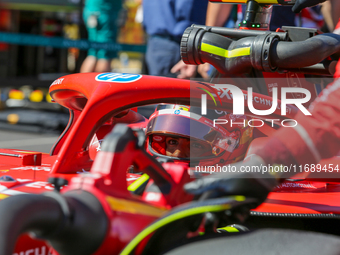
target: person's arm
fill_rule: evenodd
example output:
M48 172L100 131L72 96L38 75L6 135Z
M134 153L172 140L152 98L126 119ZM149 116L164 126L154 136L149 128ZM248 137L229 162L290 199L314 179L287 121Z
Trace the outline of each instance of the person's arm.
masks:
M184 0L176 0L175 3L175 16L178 21L179 19L179 21L176 25L174 31L175 34L178 33L183 30L191 25L191 22L189 18L194 7L195 7L193 3L188 5L188 1ZM185 79L195 77L197 73L197 66L195 65L187 65L181 60L169 71L172 73L179 73L176 78L181 78Z
M183 60L180 60L175 66L174 65L170 71L172 73L179 73L177 76L177 78L186 79L195 77L195 76L197 72L197 66L195 65L188 65L183 62Z
M209 2L208 4L206 20L206 25L209 26L218 26L220 27L224 25L228 18L230 14L233 7L233 5L231 4L225 4L213 3Z
M234 5L230 4L215 4L209 2L208 4L206 18L206 26L223 26L228 18ZM177 78L191 78L195 76L198 71L203 78L208 78L209 76L208 74L209 66L208 62L197 67L193 65L186 65L182 60L176 64L171 70L172 73L180 72ZM184 10L176 12L184 17L185 15L185 8L181 8ZM184 1L178 1L178 8L180 9L181 5L180 4Z
M330 1L327 1L323 3L321 8L321 12L323 16L325 22L329 31L333 31L335 27L335 23L336 24L333 19L331 14L332 12L332 5Z
M206 20L206 26L216 26L221 27L225 24L231 13L233 6L233 4L225 4L215 3L209 2L208 4ZM209 63L205 63L198 66L197 71L202 77L202 78L206 79L210 78L208 73L211 67Z
M334 26L334 28L339 21L340 17L340 1L338 0L330 0L331 6L331 14Z

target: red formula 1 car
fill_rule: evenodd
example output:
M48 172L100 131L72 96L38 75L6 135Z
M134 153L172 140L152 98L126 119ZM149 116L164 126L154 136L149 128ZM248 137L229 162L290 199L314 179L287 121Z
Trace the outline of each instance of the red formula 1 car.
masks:
M127 123L132 127L144 127L146 123L146 118L129 109L139 105L155 103L188 103L190 99L190 81L126 74L109 74L81 74L66 76L56 80L51 86L50 91L51 95L56 102L70 109L70 120L68 126L53 147L50 154L36 152L5 149L0 150L1 163L0 178L2 199L13 195L29 193L35 194L53 190L55 188L59 189L72 178L90 170L101 140L118 123ZM47 251L47 247L39 241L28 241L28 236L22 236L15 251L18 254L33 250L43 253ZM131 182L140 176L128 173L127 180ZM170 206L180 203L178 201ZM50 177L51 182L47 182Z
M55 189L59 189L74 177L89 172L98 149L100 140L118 123L127 123L131 127L144 127L146 123L146 118L129 109L142 105L160 103L170 103L189 104L190 100L196 94L190 93L190 81L184 80L128 74L102 73L104 74L91 73L89 74L75 74L62 77L53 82L50 88L50 94L56 102L70 109L70 120L67 127L51 150L50 154L36 152L1 149L1 177L0 182L2 189L2 197L28 193L37 194ZM142 200L169 209L188 200L188 196L169 195L165 200L162 196L149 194L143 195ZM47 247L40 242L26 241L28 237L24 236L19 240L16 253L36 250L40 252L47 251ZM128 174L126 179L130 183L140 176L135 174ZM225 97L222 102L227 106L232 107L232 100ZM272 99L266 96L254 94L262 101ZM202 90L197 89L196 99L200 99ZM292 117L297 109L288 106ZM112 155L101 155L109 158L98 162L108 162ZM254 102L256 108L261 109L262 104ZM124 171L119 170L125 177L128 164ZM176 164L173 169L177 169L180 165ZM131 238L135 232L130 233ZM269 124L267 130L271 130ZM121 169L122 165L116 168Z
M46 243L24 235L15 243L20 234L29 232L38 238L46 240L53 247L51 252L55 254L157 254L185 242L202 229L206 233L215 232L217 225L226 225L240 221L254 205L254 200L242 197L202 201L190 204L183 204L194 199L183 191L183 185L191 180L189 168L186 164L170 163L159 164L145 151L142 138L130 129L116 124L123 123L140 128L145 125L147 119L128 109L147 104L170 103L199 105L202 93L201 87L209 84L175 79L128 74L92 73L68 75L57 80L50 86L50 94L56 102L70 109L70 123L52 149L50 155L34 152L11 150L1 150L1 171L2 199L0 206L0 234L9 237L0 241L0 254L11 254L14 248L16 254L47 254L48 247ZM288 34L291 40L297 32L290 28L274 33L228 30L195 26L186 33L182 55L192 64L211 62L222 74L252 72L256 70L263 71L260 76L269 95L273 87L309 87L308 82L301 84L301 77L292 73L284 74L284 82L278 83L275 77L267 72L287 70L313 74L331 74L334 62L329 59L315 66L309 66L334 53L334 49L326 50L323 55L315 54L310 58L297 58L301 61L287 61L292 66L287 66L280 58L270 62L272 54L291 58L286 50ZM339 211L339 182L334 176L338 172L332 171L328 179L317 179L299 175L283 184L270 194L267 201L252 211L249 218L243 224L249 228L279 227L309 230L336 234ZM140 171L148 174L152 180L142 195L127 191L128 185L141 176L126 172L132 164ZM253 129L252 136L253 141L248 150L248 156L276 129L267 123ZM233 102L227 90L217 90L222 106L215 106L211 100L207 103L218 110L227 111L233 109ZM255 109L267 109L272 103L272 97L253 93L253 105ZM226 62L225 56L216 56L214 46L233 53L248 53ZM286 118L292 118L297 110L294 106L288 106ZM336 157L321 164L328 166L336 166L340 163ZM99 152L99 141L114 128ZM282 120L280 109L276 109L271 118ZM301 49L300 44L294 40L291 45L295 49ZM230 32L238 40L232 41L227 38ZM195 45L208 46L191 51ZM316 96L318 89L314 86L312 98ZM292 93L291 97L300 98L300 93ZM312 45L318 41L313 39L307 41ZM245 115L257 117L249 111ZM55 191L40 195L51 189ZM221 44L213 45L214 41Z
M132 74L98 73L66 75L55 81L50 88L51 95L56 102L70 109L70 123L51 150L50 155L43 153L1 149L1 195L3 199L0 204L0 214L5 213L6 224L0 224L0 232L12 238L3 239L1 254L11 254L14 245L16 254L47 254L48 244L25 235L21 236L15 246L15 241L20 234L31 230L36 237L47 239L54 249L55 254L119 254L150 252L150 244L155 254L180 242L177 238L160 240L153 233L166 231L175 231L179 237L187 236L189 230L185 227L180 232L177 224L184 226L193 224L191 218L198 220L205 211L223 212L228 208L237 215L244 212L240 208L252 208L254 201L244 198L224 199L213 202L208 201L191 205L181 205L193 199L191 195L186 194L183 189L183 185L191 180L189 165L176 163L165 163L161 165L146 152L140 138L129 128L117 124L126 123L133 128L145 126L146 118L128 109L142 105L162 103L201 104L202 83L185 80ZM317 213L319 219L335 218L339 207L336 200L324 199L337 195L336 183L332 186L325 183L310 183L298 180L286 184L270 194L268 201L254 211L247 224L251 227L280 226L281 218L286 215L289 220L315 217ZM137 179L140 175L127 173L127 169L134 164L140 172L147 173L152 180L148 185L156 185L158 189L147 189L141 196L127 190L128 185ZM264 127L254 128L253 132L254 144L249 147L248 155L262 138L275 130L267 122ZM270 97L254 93L253 108L260 109L266 108L260 103L273 99ZM227 97L221 98L223 110L232 109L233 101ZM283 118L292 118L298 109L287 104L288 114ZM97 153L98 141L108 134L107 142ZM315 192L320 198L319 202L306 203ZM271 117L282 119L281 110L277 108ZM238 217L229 217L224 224L236 222ZM295 224L296 228L304 228L301 224ZM18 227L12 228L15 221ZM54 190L43 195L36 195ZM311 229L317 226L309 225ZM116 127L113 133L109 132Z

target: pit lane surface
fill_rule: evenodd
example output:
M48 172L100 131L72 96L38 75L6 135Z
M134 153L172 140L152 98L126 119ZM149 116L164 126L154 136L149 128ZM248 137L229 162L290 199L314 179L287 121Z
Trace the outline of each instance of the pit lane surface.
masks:
M15 149L28 150L48 153L59 136L56 134L42 134L23 132L16 131L0 130L0 148L6 148Z
M58 138L60 134L55 130L51 130L55 132L50 133L46 132L41 134L37 133L43 130L39 127L34 127L26 126L20 127L20 125L14 125L10 126L8 123L6 126L1 126L0 122L0 148L16 149L27 150L49 153L53 145ZM148 118L154 111L156 105L149 105L149 106L138 107L138 112Z

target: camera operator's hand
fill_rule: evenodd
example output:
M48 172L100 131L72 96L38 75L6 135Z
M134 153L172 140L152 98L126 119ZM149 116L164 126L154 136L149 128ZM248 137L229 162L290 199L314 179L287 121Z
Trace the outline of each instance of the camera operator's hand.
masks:
M275 175L267 172L263 166L268 166L259 156L255 156L247 162L241 162L231 165L234 170L226 171L222 173L215 173L192 182L188 183L184 187L187 192L196 195L201 195L206 192L212 192L212 197L218 197L230 195L243 195L247 197L256 198L259 200L259 204L265 200L268 194L278 183ZM275 173L279 178L279 174ZM251 168L254 171L250 171Z
M296 0L296 1L293 7L292 6L292 10L294 13L298 13L302 11L301 10L305 8L310 7L317 5L326 1L327 0Z
M183 60L180 60L175 66L174 65L170 71L172 73L178 73L177 78L185 79L189 79L195 77L197 72L197 66L195 65L188 65L183 62Z

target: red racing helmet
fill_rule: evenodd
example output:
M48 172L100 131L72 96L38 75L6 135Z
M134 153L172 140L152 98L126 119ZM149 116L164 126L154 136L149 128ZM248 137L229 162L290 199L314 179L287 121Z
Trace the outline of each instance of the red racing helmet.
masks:
M200 108L183 105L164 104L158 105L154 113L150 116L146 131L147 151L154 156L182 162L190 162L191 166L209 166L218 164L224 165L239 161L243 159L253 136L253 128L248 125L248 121L250 118L244 115L235 115L222 111L220 112L216 110L208 109L208 114L204 116L200 115ZM189 153L182 153L181 156L173 156L169 150L169 142L173 138L178 139L180 138L188 140ZM200 152L199 148L203 148Z

